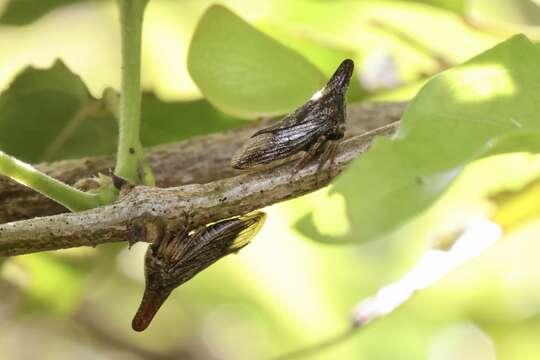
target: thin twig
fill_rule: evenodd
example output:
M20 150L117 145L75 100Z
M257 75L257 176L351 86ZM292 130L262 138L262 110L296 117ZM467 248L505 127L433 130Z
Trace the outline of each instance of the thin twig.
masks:
M25 186L33 187L32 189L61 204L72 211L79 211L96 207L100 205L100 199L98 194L93 194L81 191L64 183L37 170L32 166L6 154L0 150L0 175L8 176L13 180Z
M274 360L286 360L302 358L316 354L320 352L336 345L342 343L356 333L359 328L360 327L350 326L343 331L337 334L333 335L310 346L285 354L279 356L271 359Z

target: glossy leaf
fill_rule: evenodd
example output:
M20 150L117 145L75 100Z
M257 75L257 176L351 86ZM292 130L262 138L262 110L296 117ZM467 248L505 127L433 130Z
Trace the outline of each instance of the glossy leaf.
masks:
M536 152L540 149L536 140L540 131L540 94L537 90L540 83L540 52L525 36L516 36L461 65L445 72L429 81L408 107L402 119L402 123L394 139L382 138L377 139L372 149L352 164L346 173L336 181L334 191L344 195L351 226L350 234L346 240L365 241L379 237L391 231L428 208L442 194L468 163L484 156L507 152L527 151Z
M291 111L311 97L324 84L325 79L318 69L297 53L257 30L223 6L216 5L209 8L200 21L192 39L188 57L188 68L192 78L209 101L225 112L248 118L281 114Z

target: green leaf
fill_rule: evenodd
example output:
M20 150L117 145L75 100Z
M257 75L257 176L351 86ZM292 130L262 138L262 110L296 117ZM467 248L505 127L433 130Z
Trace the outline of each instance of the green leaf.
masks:
M65 158L74 158L83 156L108 154L114 152L116 139L116 123L111 114L100 100L93 98L80 78L74 74L60 61L56 61L50 69L37 69L30 67L19 74L7 90L0 95L0 148L7 153L28 162L50 161Z
M217 107L228 113L248 118L276 115L291 111L304 102L324 84L325 80L320 71L300 55L257 30L223 6L216 5L209 8L200 21L193 36L188 55L188 69L192 78L208 100Z
M246 121L226 115L212 106L205 100L200 100L185 102L164 102L151 93L143 95L141 133L141 140L144 146L149 146L178 141L196 136L204 135L213 132L219 132L243 125Z
M57 61L50 69L28 68L19 74L7 90L0 95L0 149L11 155L28 162L36 162L112 154L116 151L117 125L115 118L107 108L105 99L96 99L91 96L81 79L70 71L62 62ZM164 102L149 93L143 95L141 135L143 145L148 146L178 141L190 137L228 129L241 125L243 121L227 116L211 106L208 102L202 100L187 102Z
M356 161L336 182L333 191L344 194L351 227L350 234L335 241L364 241L376 238L388 233L426 209L443 194L449 185L461 172L464 166L478 158L504 152L539 151L538 138L540 131L540 94L538 90L540 82L540 51L525 37L521 35L512 38L459 66L443 73L429 81L412 102L403 116L401 125L394 139L378 138L371 150ZM304 218L303 227L308 227Z
M328 80L336 70L337 64L341 63L343 59L350 58L357 61L355 52L332 47L294 33L280 25L268 22L257 24L257 28L265 32L284 45L295 50L320 69ZM351 79L347 93L347 100L351 102L363 100L369 95L361 86L356 73Z
M8 25L24 25L32 22L38 19L47 13L55 9L55 8L83 1L89 1L87 0L11 0L0 17L0 23Z

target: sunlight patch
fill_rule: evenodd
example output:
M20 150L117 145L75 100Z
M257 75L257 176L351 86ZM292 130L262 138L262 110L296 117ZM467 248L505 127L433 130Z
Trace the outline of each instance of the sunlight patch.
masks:
M451 88L452 96L456 99L463 102L475 102L483 100L487 100L499 96L510 96L515 94L516 90L514 82L508 69L501 65L497 64L490 64L486 65L473 65L465 66L458 71L452 71L448 79L453 83Z

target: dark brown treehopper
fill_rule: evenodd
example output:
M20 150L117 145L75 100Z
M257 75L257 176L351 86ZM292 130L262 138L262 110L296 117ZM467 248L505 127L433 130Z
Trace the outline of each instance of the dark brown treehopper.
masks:
M217 222L193 231L184 230L172 236L165 236L149 246L145 258L145 290L140 306L132 322L132 328L137 331L142 331L146 329L159 309L174 289L192 278L197 274L224 256L235 253L248 244L261 228L266 218L266 214L262 212L256 212Z
M295 168L293 175L315 157L320 155L319 164L319 170L328 162L332 163L335 159L338 141L344 136L345 129L346 107L345 95L354 69L354 64L352 60L346 58L340 65L327 84L303 105L274 125L256 132L233 157L231 161L232 166L237 169L249 169L263 166L275 162L280 164L286 159L299 152L305 152Z

